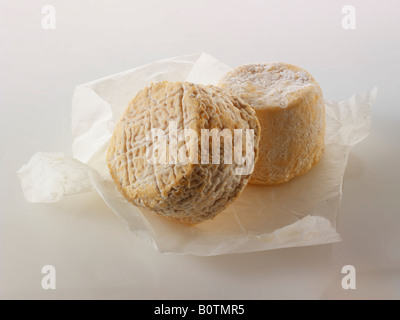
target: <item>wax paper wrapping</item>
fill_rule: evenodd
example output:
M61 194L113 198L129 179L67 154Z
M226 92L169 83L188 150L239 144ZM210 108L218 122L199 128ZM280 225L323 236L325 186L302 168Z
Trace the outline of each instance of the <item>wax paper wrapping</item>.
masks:
M106 163L106 150L116 122L130 101L140 89L152 82L165 80L174 81L187 81L205 84L214 84L231 68L206 54L201 53L162 60L75 87L72 106L73 155L38 152L18 172L25 197L29 202L56 202L65 195L96 190L107 204L128 227L132 233L151 242L158 251L163 252L206 256L256 251L280 248L321 244L341 241L336 226L341 199L343 178L349 152L353 146L367 136L370 128L370 109L376 97L377 89L361 94L352 96L349 100L337 102L326 101L326 150L319 164L307 173L284 184L273 186L248 185L237 200L213 219L193 226L185 225L157 215L145 209L136 207L123 198L109 175Z

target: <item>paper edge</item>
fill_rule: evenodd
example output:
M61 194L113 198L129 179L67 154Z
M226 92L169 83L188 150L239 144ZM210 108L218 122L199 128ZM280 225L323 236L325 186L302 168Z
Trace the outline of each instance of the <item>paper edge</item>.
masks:
M106 81L113 78L125 75L134 71L146 68L151 65L155 63L162 63L176 60L180 59L184 60L187 59L189 63L189 59L197 57L197 59L202 55L209 55L203 52L199 52L197 53L184 55L156 60L137 67L136 67L109 75L100 78L84 83L77 85L77 87L79 86L87 87L91 87L99 83L99 82Z

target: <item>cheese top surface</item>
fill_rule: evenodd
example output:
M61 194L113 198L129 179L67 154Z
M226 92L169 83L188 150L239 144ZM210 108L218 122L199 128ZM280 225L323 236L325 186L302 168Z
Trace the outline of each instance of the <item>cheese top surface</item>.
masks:
M312 77L309 73L302 69L292 65L284 63L269 63L267 64L251 64L242 66L228 73L220 82L229 87L229 89L250 104L253 108L278 107L284 108L289 104L291 95L309 86L314 86L314 81Z

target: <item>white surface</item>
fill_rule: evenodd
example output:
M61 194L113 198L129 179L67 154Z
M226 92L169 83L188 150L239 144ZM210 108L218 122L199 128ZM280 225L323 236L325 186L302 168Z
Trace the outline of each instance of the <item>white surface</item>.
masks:
M296 298L400 298L400 221L399 176L400 94L398 89L400 66L400 27L396 15L400 8L396 1L352 1L357 13L357 30L343 30L341 26L341 9L348 1L285 1L266 3L262 1L198 1L144 1L6 1L0 3L0 36L3 44L0 65L0 171L0 298ZM278 250L266 252L205 258L159 254L141 240L134 237L95 193L68 197L53 205L32 205L25 201L15 172L36 150L70 152L70 100L75 85L159 59L203 50L233 66L248 62L285 61L305 67L319 81L327 99L336 100L346 99L354 92L360 92L379 86L378 98L373 110L373 123L371 135L352 150L345 176L343 199L338 225L343 241L337 244ZM47 292L41 288L41 267L47 264L55 265L57 272L57 290ZM57 12L57 30L46 31L41 29L41 7L52 2ZM357 290L346 291L341 288L341 267L346 264L355 265L357 273Z

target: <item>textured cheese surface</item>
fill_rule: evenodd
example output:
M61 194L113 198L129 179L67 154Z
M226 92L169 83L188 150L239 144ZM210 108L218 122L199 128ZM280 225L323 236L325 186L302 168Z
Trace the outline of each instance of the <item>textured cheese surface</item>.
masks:
M260 126L253 109L232 94L217 87L191 84L187 82L178 82L174 83L163 81L142 89L129 104L125 112L116 125L108 150L107 161L110 172L123 195L135 205L148 208L157 213L187 223L196 223L212 218L236 198L245 187L251 175L235 175L235 169L242 166L238 164L225 164L221 156L221 164L201 164L201 142L200 135L202 129L230 129L254 129L254 147L255 161L258 154L258 147L260 136ZM162 129L167 135L170 121L176 121L178 130L185 129L193 129L198 135L198 163L161 163L151 164L146 158L146 152L151 147L153 142L146 139L146 132L152 129ZM221 139L220 150L222 155L224 148L224 139ZM214 142L214 138L209 146L211 151ZM178 142L178 149L185 142Z
M309 73L300 67L283 63L270 63L266 64L250 64L239 67L228 73L219 81L218 85L234 93L254 108L261 125L260 153L250 183L272 185L286 182L293 178L306 172L318 163L324 151L325 119L325 110L322 93L319 85Z

